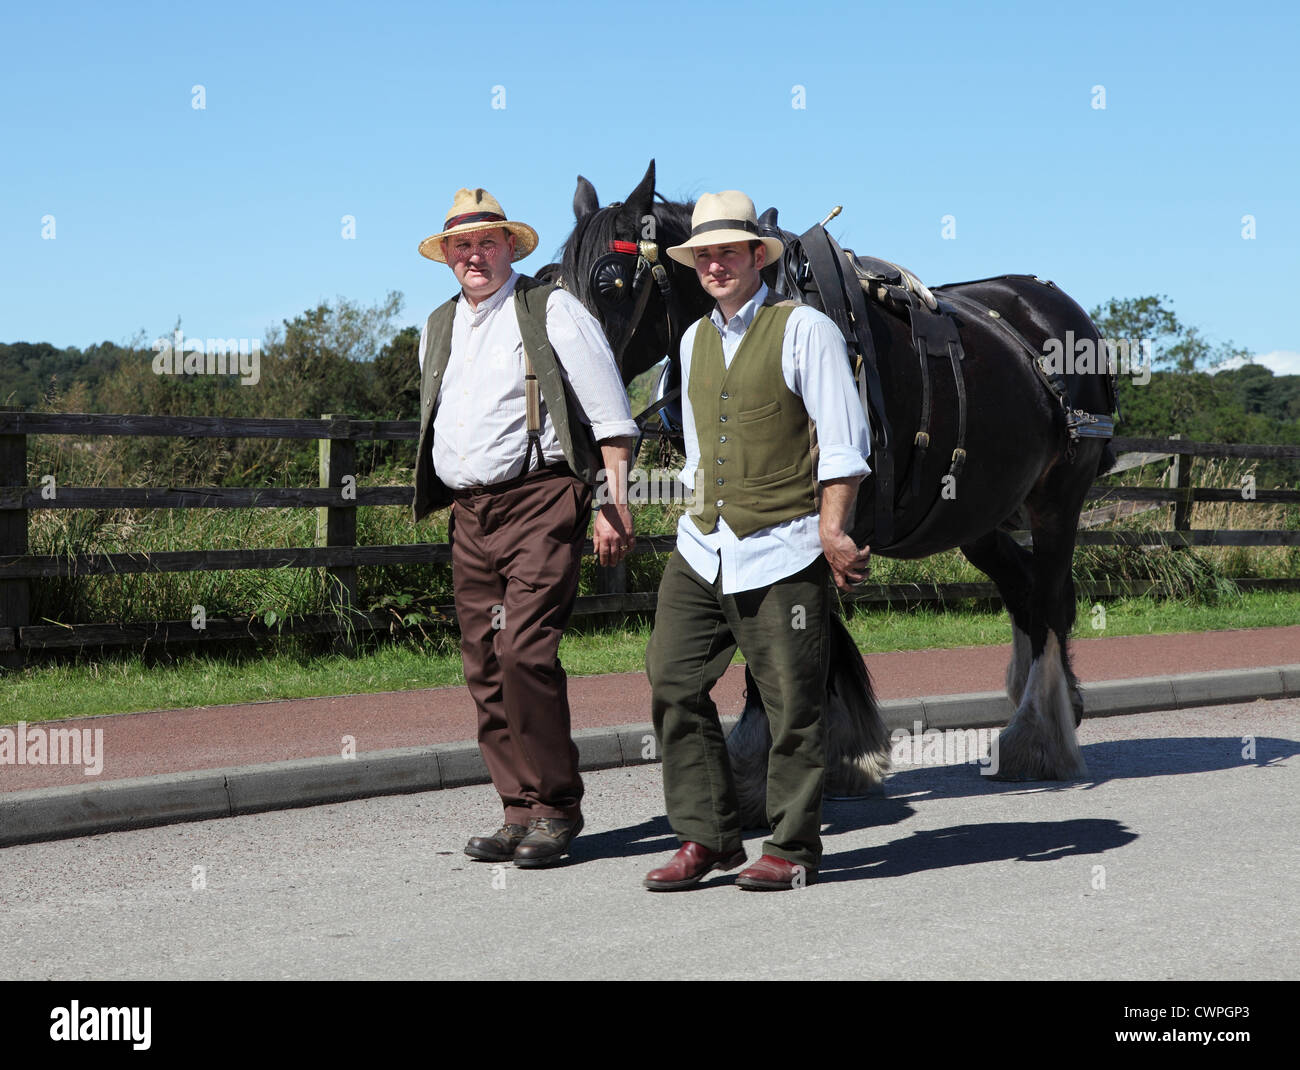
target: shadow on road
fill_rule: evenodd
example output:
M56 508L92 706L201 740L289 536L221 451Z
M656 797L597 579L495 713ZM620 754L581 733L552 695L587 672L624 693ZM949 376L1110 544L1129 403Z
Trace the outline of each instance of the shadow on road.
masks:
M1067 856L1098 854L1127 845L1138 837L1118 821L1107 819L1076 819L1057 822L998 822L919 831L886 844L823 856L820 878L821 883L902 876L919 872L1008 860L1053 861Z
M1101 742L1082 746L1081 750L1089 769L1090 777L1080 780L1054 781L1000 781L982 773L977 763L943 766L909 766L892 773L886 781L886 795L918 801L928 796L964 796L1025 793L1096 788L1109 781L1212 772L1249 767L1266 770L1300 753L1300 741L1271 737L1162 737Z
M830 836L899 824L914 814L929 798L1010 795L1097 788L1109 781L1214 772L1243 768L1265 771L1300 753L1300 741L1271 737L1163 737L1094 743L1082 748L1091 776L1083 781L1002 782L980 774L979 764L907 767L888 776L884 794L855 800L825 800L823 807L824 835ZM1130 843L1138 836L1119 822L1105 819L1081 819L1065 821L989 823L918 832L885 844L823 857L822 882L894 876L926 870L1003 860L1044 861L1067 856L1102 853ZM673 853L679 845L664 816L577 839L570 857L574 863L598 858Z

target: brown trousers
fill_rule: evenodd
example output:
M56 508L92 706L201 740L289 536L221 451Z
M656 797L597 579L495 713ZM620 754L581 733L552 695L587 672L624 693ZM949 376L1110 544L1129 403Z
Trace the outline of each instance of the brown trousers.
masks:
M577 592L582 551L590 517L592 490L569 473L543 469L507 483L456 493L451 522L453 578L465 677L478 709L478 742L504 809L506 823L526 825L534 817L577 818L583 791L576 747L572 740L566 676L558 657L559 641L572 611Z

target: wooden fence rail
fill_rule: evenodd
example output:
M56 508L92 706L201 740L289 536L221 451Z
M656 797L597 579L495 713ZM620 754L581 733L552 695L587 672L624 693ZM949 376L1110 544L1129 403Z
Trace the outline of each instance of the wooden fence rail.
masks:
M360 611L356 603L358 567L410 564L446 564L451 558L447 543L355 546L357 506L410 506L411 487L355 487L355 446L357 442L418 439L417 422L362 420L330 413L317 420L155 416L123 414L50 414L0 409L0 664L21 664L24 650L258 636L274 631L245 621L213 620L200 632L185 622L165 621L137 624L33 625L30 620L30 582L47 578L138 573L323 567L330 578L331 612L300 619L291 630L297 633L334 633L346 645L357 631L388 629L393 619ZM31 486L27 483L28 435L223 437L310 439L319 441L319 488L166 487L132 488ZM209 509L288 507L318 509L315 547L47 555L28 554L27 514L36 509ZM1185 458L1207 456L1263 460L1300 460L1300 446L1201 443L1183 439L1116 438L1115 449L1133 456L1123 467L1173 458L1169 488L1092 487L1087 498L1094 502L1173 503L1173 531L1080 531L1080 545L1257 546L1300 546L1300 530L1191 530L1190 507L1196 502L1300 502L1300 490L1259 490L1249 499L1233 489L1191 488ZM850 598L855 602L901 604L996 597L992 584L892 585L865 586ZM577 616L654 612L654 593L627 593L624 567L597 570L597 594L578 599ZM638 537L635 554L670 552L674 536ZM443 606L442 615L454 620L454 610Z

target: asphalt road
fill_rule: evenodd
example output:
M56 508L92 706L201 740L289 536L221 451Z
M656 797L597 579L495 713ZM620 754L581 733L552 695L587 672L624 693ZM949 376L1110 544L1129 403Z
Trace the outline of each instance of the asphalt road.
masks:
M528 872L469 861L460 851L468 835L495 827L491 788L476 786L5 848L0 854L0 976L16 979L223 978L601 978L988 978L1239 979L1300 977L1300 820L1300 701L1291 699L1087 721L1080 734L1093 779L1065 784L991 782L969 765L899 767L882 798L826 804L823 880L805 890L774 894L740 892L725 874L688 893L652 894L640 888L641 876L676 848L663 817L659 766L620 768L587 774L587 823L569 865ZM746 842L752 859L762 838L757 832Z

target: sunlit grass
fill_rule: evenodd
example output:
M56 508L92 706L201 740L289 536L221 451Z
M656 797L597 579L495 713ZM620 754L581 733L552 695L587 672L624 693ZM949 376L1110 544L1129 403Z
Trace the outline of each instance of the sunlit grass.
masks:
M94 660L56 662L5 673L0 691L0 723L157 709L462 685L460 657L453 641L445 638L430 649L402 643L374 644L353 657L316 653L294 639L274 642L267 651L220 655L209 650L160 659L125 653ZM1094 631L1089 605L1079 605L1075 637L1118 636L1291 625L1300 622L1300 592L1252 592L1225 597L1216 606L1127 598L1106 603L1105 630ZM1005 612L919 608L856 610L848 627L864 653L1009 643L1010 629ZM570 676L642 671L650 624L634 623L622 628L568 633L561 644L561 659Z

